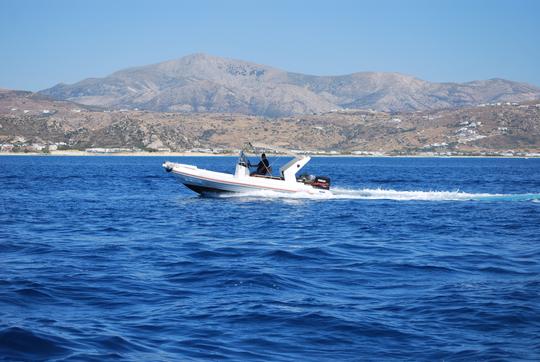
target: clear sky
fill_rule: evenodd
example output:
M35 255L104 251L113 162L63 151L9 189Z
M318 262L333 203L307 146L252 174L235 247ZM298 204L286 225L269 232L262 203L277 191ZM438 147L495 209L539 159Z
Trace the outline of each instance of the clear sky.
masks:
M257 62L292 71L322 75L335 75L363 71L389 71L410 74L429 81L466 81L499 77L540 85L540 0L449 0L299 1L255 1L211 1L203 0L181 1L93 0L89 1L25 0L0 0L0 88L40 90L60 82L71 83L90 77L102 77L122 68L160 62L197 52Z

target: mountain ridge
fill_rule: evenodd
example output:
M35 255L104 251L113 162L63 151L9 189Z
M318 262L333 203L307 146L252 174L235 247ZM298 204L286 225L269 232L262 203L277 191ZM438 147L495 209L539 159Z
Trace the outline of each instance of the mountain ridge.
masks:
M56 101L32 92L0 90L0 152L46 152L60 149L83 150L112 149L130 151L166 152L170 151L213 150L218 152L236 150L246 142L260 142L308 152L401 155L489 155L493 156L518 155L527 157L540 155L540 100L521 103L493 103L475 107L398 114L365 110L335 111L321 114L283 117L270 120L266 117L235 114L201 113L195 114L123 110L111 111L64 101Z
M320 76L286 71L266 65L196 53L181 58L153 64L127 68L113 73L103 78L88 78L73 84L59 84L39 92L58 100L67 100L88 105L107 107L114 109L127 108L136 108L154 111L236 113L274 117L327 112L336 109L370 109L389 112L420 111L447 108L456 108L492 102L519 102L540 98L540 88L527 84L496 78L459 83L446 82L442 83L429 82L416 77L395 72L362 72L333 76Z

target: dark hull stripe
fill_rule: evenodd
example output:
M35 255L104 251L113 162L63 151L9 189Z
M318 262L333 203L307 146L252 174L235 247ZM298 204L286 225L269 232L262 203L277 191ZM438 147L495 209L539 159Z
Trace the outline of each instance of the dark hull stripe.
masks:
M229 191L213 188L202 186L193 185L187 184L183 184L187 187L193 191L200 194L211 193L215 194L216 193L227 193L232 191Z

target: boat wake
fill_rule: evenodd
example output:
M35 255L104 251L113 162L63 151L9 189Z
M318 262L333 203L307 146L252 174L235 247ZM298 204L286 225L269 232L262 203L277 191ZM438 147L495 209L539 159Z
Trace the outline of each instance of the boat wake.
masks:
M334 189L333 191L336 198L380 199L409 201L413 200L424 201L510 201L529 201L540 200L540 194L501 194L479 193L468 193L460 191L405 191L386 189L364 189L360 190L348 189Z
M406 191L387 189L360 189L332 188L332 195L323 195L304 193L298 193L292 194L270 191L257 191L241 193L231 193L215 195L221 198L267 199L303 199L326 200L348 199L371 200L419 201L525 201L540 202L540 194L501 194L479 193L469 193L458 191Z

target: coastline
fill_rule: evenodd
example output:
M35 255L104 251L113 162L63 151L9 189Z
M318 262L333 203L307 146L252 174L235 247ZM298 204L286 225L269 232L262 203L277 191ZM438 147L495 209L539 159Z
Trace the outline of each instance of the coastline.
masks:
M48 153L38 152L14 153L6 152L0 153L0 156L66 156L87 157L120 156L155 157L187 157L191 156L196 157L207 156L211 157L230 156L235 156L238 154L232 153L217 154L198 152L115 152L105 153L65 150L67 151L52 151Z
M121 152L101 153L71 150L63 151L52 151L48 153L36 152L17 153L13 152L0 152L0 156L33 156L48 157L52 156L63 157L154 157L235 157L238 153L215 153L193 152ZM311 157L318 158L346 157L349 158L514 158L519 159L540 158L540 155L448 155L426 154L392 155L380 154L305 154Z

